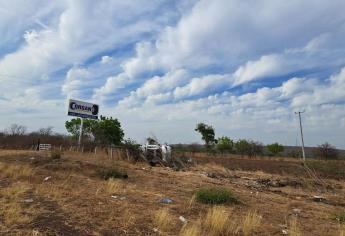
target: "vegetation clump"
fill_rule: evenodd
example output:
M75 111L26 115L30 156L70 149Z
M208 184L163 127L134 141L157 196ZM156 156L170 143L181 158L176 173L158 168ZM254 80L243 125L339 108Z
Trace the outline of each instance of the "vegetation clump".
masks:
M332 218L335 220L336 220L341 223L345 223L345 211L341 212L334 213Z
M204 187L195 192L197 193L195 195L197 201L202 203L209 204L214 204L233 203L238 203L238 201L231 191L225 188L219 187Z
M103 179L107 180L113 178L124 178L124 179L128 178L128 175L126 171L122 169L115 167L114 167L106 169L106 168L98 170L98 175Z
M61 151L57 150L52 150L50 154L51 159L56 160L61 159L62 153Z

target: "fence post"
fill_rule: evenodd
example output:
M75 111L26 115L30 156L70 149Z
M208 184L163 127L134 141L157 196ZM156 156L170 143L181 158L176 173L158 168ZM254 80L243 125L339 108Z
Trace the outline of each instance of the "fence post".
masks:
M96 145L94 152L96 156L97 153L97 146Z
M110 155L112 161L113 158L113 150L111 146L110 151Z

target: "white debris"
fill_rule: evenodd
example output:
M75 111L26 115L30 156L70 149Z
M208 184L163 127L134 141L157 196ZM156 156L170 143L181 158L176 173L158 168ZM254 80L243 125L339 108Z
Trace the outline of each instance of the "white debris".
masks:
M315 195L314 197L313 195L313 200L316 202L325 202L326 199L324 197Z
M181 222L186 223L188 221L182 216L180 216L179 219Z
M288 234L288 230L284 229L283 228L282 232L285 236L286 235Z
M115 195L112 195L111 198L116 199L119 197Z
M23 200L23 202L28 203L32 203L34 201L31 197L31 199L27 199Z
M158 228L153 228L154 233L155 232L158 232L159 231Z
M300 214L301 213L301 209L295 208L294 207L293 212L296 214Z
M53 177L49 176L47 177L46 178L45 176L44 181L47 181Z

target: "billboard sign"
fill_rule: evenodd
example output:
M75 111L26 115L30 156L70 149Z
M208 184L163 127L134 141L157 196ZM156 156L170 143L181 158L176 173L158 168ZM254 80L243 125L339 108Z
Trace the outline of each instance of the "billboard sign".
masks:
M71 116L75 116L83 118L98 119L99 106L95 104L85 102L71 99L69 101L68 111L68 115Z

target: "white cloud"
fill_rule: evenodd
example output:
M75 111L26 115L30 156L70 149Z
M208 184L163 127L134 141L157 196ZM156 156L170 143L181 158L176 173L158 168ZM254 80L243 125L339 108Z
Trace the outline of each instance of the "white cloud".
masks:
M234 81L233 85L235 86L246 83L250 81L259 79L265 76L272 76L276 75L285 71L279 57L275 55L266 55L268 56L263 56L257 61L248 61L244 66L240 66L234 73Z
M63 83L62 90L63 94L67 96L67 98L72 98L77 99L81 97L82 96L83 88L88 82L89 79L90 81L90 76L91 76L90 72L84 68L71 68L67 73L66 79L64 85Z
M114 59L112 57L105 55L106 56L102 56L101 61L102 64L106 64L112 61Z

